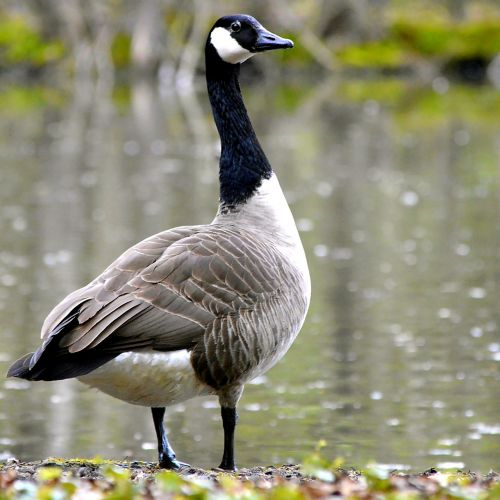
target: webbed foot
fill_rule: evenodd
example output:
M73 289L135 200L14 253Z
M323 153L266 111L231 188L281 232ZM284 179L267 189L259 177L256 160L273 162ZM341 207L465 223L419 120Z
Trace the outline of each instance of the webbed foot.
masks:
M159 459L159 464L158 462L159 467L163 469L174 470L178 470L184 467L190 467L190 465L186 463L179 461L175 458L175 456L172 457L168 456L160 456Z
M226 463L224 460L219 466L217 469L218 470L234 472L236 472L238 469L234 463Z
M163 419L165 411L165 408L161 407L162 408L153 407L151 409L158 442L158 464L160 468L171 470L178 470L184 467L190 467L189 464L184 463L177 460L175 453L168 441L166 433L163 424Z

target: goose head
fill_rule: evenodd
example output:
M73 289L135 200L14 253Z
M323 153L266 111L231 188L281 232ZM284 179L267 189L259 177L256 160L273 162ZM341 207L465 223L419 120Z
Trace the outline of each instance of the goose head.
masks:
M293 48L293 42L289 40L272 33L266 29L254 18L248 15L240 14L220 18L214 25L209 34L206 47L207 55L218 58L224 62L229 64L236 65L245 61L257 53L271 50L289 48Z

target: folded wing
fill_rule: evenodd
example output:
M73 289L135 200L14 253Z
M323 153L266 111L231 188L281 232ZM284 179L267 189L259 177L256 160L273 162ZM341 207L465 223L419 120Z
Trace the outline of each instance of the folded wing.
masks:
M176 228L151 237L130 248L89 285L69 295L49 315L42 328L43 345L30 357L19 360L18 370L26 370L29 364L31 378L48 380L84 375L124 351L150 349L164 351L193 348L215 319L233 315L244 310L252 310L259 302L266 301L280 292L280 263L267 246L248 233L235 227L208 225Z

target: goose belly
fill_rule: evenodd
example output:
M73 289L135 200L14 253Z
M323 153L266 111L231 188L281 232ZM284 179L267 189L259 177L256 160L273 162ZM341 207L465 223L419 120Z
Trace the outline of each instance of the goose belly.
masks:
M86 375L79 377L80 381L109 395L132 404L151 407L162 407L178 403L196 396L211 394L211 389L197 379L190 361L190 355L187 350L170 352L124 352L112 360Z

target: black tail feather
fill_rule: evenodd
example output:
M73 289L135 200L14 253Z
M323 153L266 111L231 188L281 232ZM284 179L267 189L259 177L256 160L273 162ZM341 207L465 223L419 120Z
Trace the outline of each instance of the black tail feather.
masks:
M8 371L7 376L21 378L28 380L58 380L72 378L87 374L117 356L119 352L112 353L99 348L88 349L75 353L70 353L66 347L59 347L60 335L72 330L78 323L78 310L71 313L55 327L36 352L27 354L14 362Z
M30 369L29 368L30 362L34 353L28 353L13 363L9 369L7 373L7 377L15 377L20 378L29 379L29 373Z
M34 353L27 354L15 362L8 370L7 376L21 378L28 380L42 380L46 381L67 379L85 375L114 358L118 353L103 352L98 350L93 350L72 354L67 352L63 354L51 352L46 349L32 368L29 368Z

